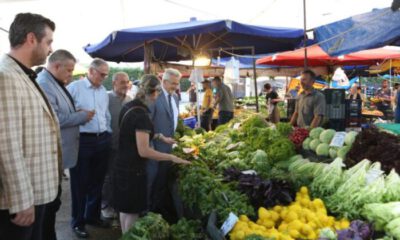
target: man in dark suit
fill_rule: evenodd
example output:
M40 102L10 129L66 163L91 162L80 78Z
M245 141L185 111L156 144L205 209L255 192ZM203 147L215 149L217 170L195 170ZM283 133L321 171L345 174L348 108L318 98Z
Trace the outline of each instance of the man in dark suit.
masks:
M162 78L162 91L158 97L154 105L150 106L151 118L154 125L154 129L156 133L160 133L167 137L173 137L177 126L179 110L179 101L175 91L179 88L181 74L178 70L172 69L166 69ZM148 189L151 194L150 198L151 210L161 213L167 218L174 215L170 202L171 202L172 198L171 194L172 188L171 182L169 182L169 177L171 166L171 162L158 162L150 160L148 164ZM153 141L153 145L155 150L166 153L172 153L172 146L159 141Z
M73 55L69 52L65 50L56 50L49 58L47 68L43 69L38 75L37 81L41 88L44 92L58 118L61 132L62 144L63 168L66 169L74 167L76 165L79 146L79 125L83 124L91 120L94 114L95 113L87 110L76 110L71 96L65 87L72 79L72 74L76 61ZM52 203L46 206L45 215L43 222L43 240L56 240L55 224L56 214L61 205L60 194L61 196L61 185L60 185L57 197Z

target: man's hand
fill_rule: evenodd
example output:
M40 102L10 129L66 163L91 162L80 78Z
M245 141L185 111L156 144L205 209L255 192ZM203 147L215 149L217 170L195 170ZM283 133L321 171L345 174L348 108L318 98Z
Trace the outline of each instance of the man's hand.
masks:
M35 210L34 206L32 206L27 209L17 213L16 213L15 217L10 221L19 226L25 227L23 226L29 226L34 223L35 219Z
M87 114L87 122L91 121L94 115L95 115L95 111L94 110L90 111L86 110L82 110L85 111Z

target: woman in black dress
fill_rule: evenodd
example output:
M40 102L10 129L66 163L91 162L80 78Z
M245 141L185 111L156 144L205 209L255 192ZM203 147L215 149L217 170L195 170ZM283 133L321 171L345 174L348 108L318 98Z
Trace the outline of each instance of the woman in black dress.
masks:
M147 210L147 187L146 164L147 159L153 159L161 161L171 161L175 163L184 164L190 163L171 154L162 153L154 150L150 146L150 139L162 141L171 144L175 143L174 139L165 137L161 134L155 134L152 123L149 116L149 110L147 106L156 100L161 89L160 82L156 76L152 75L144 75L139 90L135 99L125 105L121 111L119 120L120 128L118 157L115 163L114 180L114 190L115 208L120 213L120 217L122 232L125 233L137 219L139 214Z

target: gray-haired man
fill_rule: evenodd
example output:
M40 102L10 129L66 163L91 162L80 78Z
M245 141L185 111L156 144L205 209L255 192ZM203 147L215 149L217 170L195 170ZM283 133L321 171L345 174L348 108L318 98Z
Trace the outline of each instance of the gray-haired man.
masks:
M109 99L109 109L111 116L112 141L111 152L110 157L108 163L108 169L103 188L102 209L102 213L103 217L108 218L112 218L116 217L113 206L112 187L112 168L114 160L117 154L118 149L119 133L119 115L122 108L126 103L133 99L127 95L130 81L128 74L124 72L116 72L112 78L112 82L113 90L108 93Z
M178 104L179 102L177 94L176 96L176 91L179 87L181 77L181 73L177 70L173 69L166 69L162 78L162 91L153 106L150 106L151 118L154 125L154 129L156 133L161 133L166 137L173 137L177 126L179 110ZM171 184L169 184L169 179L171 164L170 162L163 162L149 161L148 173L149 177L148 184L149 191L152 195L150 198L151 206L151 210L161 213L166 217L171 213L171 208L172 204L167 204L172 201L171 194ZM172 146L159 141L154 141L153 144L155 150L165 153L172 153Z

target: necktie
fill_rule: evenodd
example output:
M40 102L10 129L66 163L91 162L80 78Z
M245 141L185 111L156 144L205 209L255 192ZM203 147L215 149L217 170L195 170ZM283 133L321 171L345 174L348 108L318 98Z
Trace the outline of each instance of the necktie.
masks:
M172 102L172 98L171 94L168 94L168 100L169 108L171 115L173 113Z

